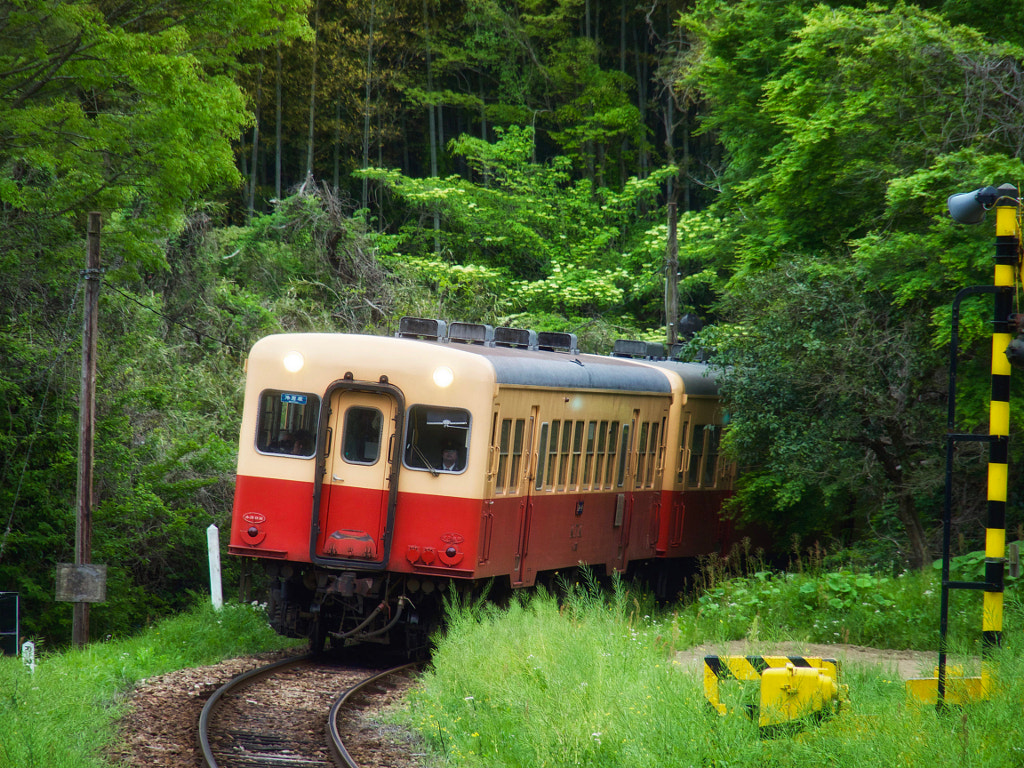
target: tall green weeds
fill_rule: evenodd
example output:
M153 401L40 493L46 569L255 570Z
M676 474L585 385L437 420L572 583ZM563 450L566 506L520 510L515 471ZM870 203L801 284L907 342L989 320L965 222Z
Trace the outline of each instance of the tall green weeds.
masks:
M255 607L235 604L215 612L208 604L156 625L132 639L92 644L81 650L40 654L34 673L14 657L0 657L0 768L84 768L104 765L102 750L115 736L116 721L123 713L125 695L138 680L186 667L213 663L231 657L281 647L289 642L271 632L262 611Z
M934 647L938 601L933 574L908 574L895 578L838 572L817 577L750 576L719 583L707 601L699 599L675 614L658 617L646 600L617 581L612 592L604 595L592 585L573 585L561 601L543 592L516 600L505 610L483 605L453 605L449 630L439 641L432 665L410 700L409 717L446 765L520 768L579 766L641 768L657 765L732 768L906 766L1003 766L1024 763L1024 723L1018 713L1024 697L1024 664L1021 660L1020 605L1014 593L1007 595L1007 642L990 658L999 687L988 700L939 714L933 708L908 703L904 683L888 670L851 666L842 673L851 700L836 717L767 739L744 713L713 715L704 698L699 666L683 665L675 651L689 644L750 637L760 626L761 640L878 642L881 647ZM980 636L980 605L963 609L964 626Z

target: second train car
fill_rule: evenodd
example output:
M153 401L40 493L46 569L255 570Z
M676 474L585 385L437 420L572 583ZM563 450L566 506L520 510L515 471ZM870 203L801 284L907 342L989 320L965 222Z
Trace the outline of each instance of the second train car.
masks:
M575 336L403 317L396 337L342 334L285 334L266 337L253 345L248 362L229 553L261 560L270 579L269 619L276 630L289 636L308 636L314 649L368 641L393 643L410 650L423 646L440 615L443 594L450 583L467 590L488 582L512 589L531 586L552 573L584 564L602 573L625 572L640 564L669 575L680 559L721 551L729 545L729 527L718 515L734 475L717 452L724 422L714 379L705 365L649 360L645 343L624 342L612 357L578 353Z

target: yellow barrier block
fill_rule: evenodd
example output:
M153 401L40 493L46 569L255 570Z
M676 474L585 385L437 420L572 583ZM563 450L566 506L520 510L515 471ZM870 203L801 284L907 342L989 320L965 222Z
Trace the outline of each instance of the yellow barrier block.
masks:
M759 718L759 727L775 726L806 717L830 713L839 693L839 687L833 677L820 668L797 668L790 662L783 668L766 669L761 675Z
M767 728L792 722L808 716L831 714L838 710L841 700L846 698L846 687L839 684L839 666L837 660L831 659L785 656L755 656L733 657L705 656L704 691L706 699L719 714L727 714L728 708L721 698L720 683L724 681L760 681L758 705L748 704L746 708L753 718L755 708L760 728Z
M983 699L986 695L981 677L953 677L947 676L945 682L944 703L954 705L962 705ZM935 706L938 701L938 677L928 678L907 679L906 684L906 690L908 699L916 703Z

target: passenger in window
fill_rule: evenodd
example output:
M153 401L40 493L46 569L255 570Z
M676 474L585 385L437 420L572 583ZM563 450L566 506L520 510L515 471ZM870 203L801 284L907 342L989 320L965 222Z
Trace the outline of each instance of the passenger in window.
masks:
M454 472L462 469L459 459L459 454L458 450L455 446L448 444L443 448L442 455L442 470Z
M302 456L309 456L312 452L312 439L310 433L305 430L299 430L294 435L290 454Z
M294 436L289 432L284 432L279 435L277 440L271 443L268 449L270 452L286 454L291 454L294 446Z

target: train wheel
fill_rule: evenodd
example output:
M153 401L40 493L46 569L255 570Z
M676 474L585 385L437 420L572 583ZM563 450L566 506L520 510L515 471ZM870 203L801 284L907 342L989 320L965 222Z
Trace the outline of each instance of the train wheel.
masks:
M319 614L313 625L310 635L310 652L316 654L324 654L326 647L327 635L328 635L326 623L322 615Z

